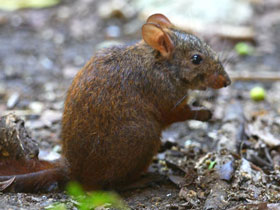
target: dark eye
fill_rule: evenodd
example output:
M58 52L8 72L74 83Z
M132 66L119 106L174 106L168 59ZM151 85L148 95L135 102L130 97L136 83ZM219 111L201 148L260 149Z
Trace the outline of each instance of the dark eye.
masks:
M192 63L196 65L199 65L202 61L203 60L202 56L201 56L197 54L196 54L192 56L191 59Z

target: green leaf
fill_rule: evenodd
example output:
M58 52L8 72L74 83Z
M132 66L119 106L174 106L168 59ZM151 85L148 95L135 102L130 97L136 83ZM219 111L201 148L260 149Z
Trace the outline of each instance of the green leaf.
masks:
M12 11L25 8L42 8L54 6L60 2L60 0L0 0L0 9L5 10Z
M209 164L208 168L209 170L213 169L217 162L215 161L211 161Z
M85 193L80 184L76 182L69 182L66 188L67 193L72 196L76 198L76 197L80 196L85 195Z
M240 42L236 44L235 47L236 52L240 55L251 55L253 53L254 49L252 46L244 42Z
M95 208L99 206L111 206L118 209L127 209L125 205L121 199L116 193L99 191L86 193L82 188L80 184L76 182L71 182L67 185L66 189L68 194L73 197L73 199L77 201L78 202L77 207L80 210L90 210Z

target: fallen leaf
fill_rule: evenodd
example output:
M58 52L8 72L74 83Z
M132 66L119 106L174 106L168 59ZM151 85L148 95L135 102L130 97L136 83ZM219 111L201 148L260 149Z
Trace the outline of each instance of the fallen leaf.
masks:
M14 182L15 178L15 176L5 181L0 182L0 192L5 190L6 189Z

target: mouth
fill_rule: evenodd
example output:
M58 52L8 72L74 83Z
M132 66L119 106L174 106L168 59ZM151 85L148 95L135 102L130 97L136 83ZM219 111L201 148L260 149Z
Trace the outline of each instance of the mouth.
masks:
M222 75L213 75L208 78L208 86L214 89L218 89L229 86L231 84L231 80L227 77Z

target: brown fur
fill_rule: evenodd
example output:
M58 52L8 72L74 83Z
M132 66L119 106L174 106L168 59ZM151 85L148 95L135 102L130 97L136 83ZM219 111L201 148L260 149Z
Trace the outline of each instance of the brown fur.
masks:
M114 47L100 51L79 71L70 87L66 98L62 123L63 156L68 166L70 179L79 181L85 188L91 190L109 188L118 188L137 179L146 169L159 148L160 142L161 131L172 123L192 119L205 121L211 118L211 112L206 109L187 105L187 90L202 89L207 87L220 88L230 84L230 80L213 50L205 43L196 37L173 27L168 19L161 15L157 23L157 15L154 15L143 27L143 37L147 44L143 41L127 46ZM190 57L195 54L200 54L203 58L203 62L200 66L192 64Z

